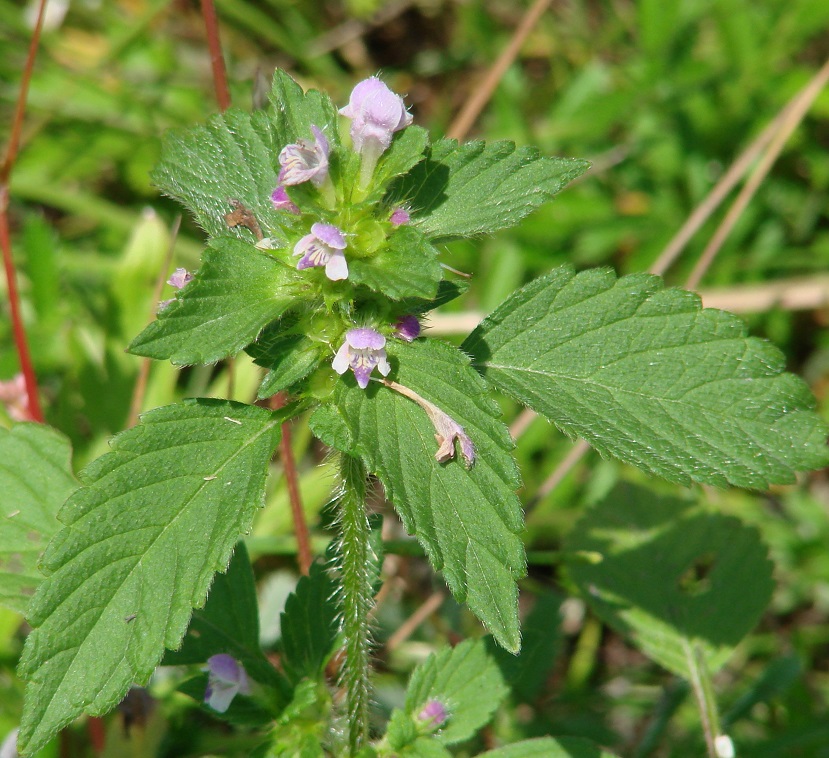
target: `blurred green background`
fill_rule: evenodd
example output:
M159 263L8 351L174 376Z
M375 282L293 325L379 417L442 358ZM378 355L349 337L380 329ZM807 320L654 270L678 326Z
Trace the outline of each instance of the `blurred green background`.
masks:
M450 309L486 313L521 283L567 260L580 268L609 264L621 274L645 270L737 156L829 57L829 2L797 0L556 0L540 18L468 136L538 145L545 153L589 158L594 170L514 230L446 247L446 263L473 274L471 292ZM166 129L200 122L217 109L199 4L180 0L52 0L32 82L20 155L12 177L10 216L24 312L48 420L72 439L78 468L105 450L108 437L125 427L141 362L123 349L151 317L178 207L155 192L148 179ZM338 0L216 0L234 107L252 108L279 65L308 87L324 88L341 105L357 80L379 72L435 137L443 133L509 41L528 7L526 0ZM759 628L715 681L740 756L829 756L829 479L818 473L768 494L704 491L700 497L760 528L777 567L775 600ZM669 676L599 624L576 598L566 601L558 658L548 658L548 677L528 702L516 704L495 728L499 735L582 734L626 755L692 756L703 753L693 703ZM829 268L829 92L822 92L794 133L701 284L726 291L800 277L820 279ZM521 436L518 455L524 475L528 550L555 550L581 512L621 479L644 481L645 477L589 454L551 492L538 498L538 490L572 445L545 421L535 419ZM825 305L806 309L775 307L743 313L753 333L774 340L813 389L825 412L829 377L829 312ZM6 142L32 27L33 6L0 0L0 138ZM379 702L393 704L411 664L434 646L476 625L448 599L437 614L383 661ZM264 585L278 599L280 571L290 568L290 520L283 483L275 476L251 544ZM153 365L143 408L166 404L183 396L227 393L226 366L181 370ZM294 439L307 515L315 530L332 481L323 452L297 424ZM17 721L21 686L11 673L21 645L19 617L0 611L0 737ZM382 641L438 586L419 562L405 562L406 591L384 606L377 622ZM186 216L175 241L173 265L196 269L203 235ZM550 588L567 589L557 566L534 565L523 589L528 608ZM703 226L666 278L681 286L716 226L722 212ZM0 323L0 380L17 372L4 281ZM241 357L234 365L234 397L252 401L259 371ZM184 704L169 701L166 728L175 736ZM193 743L164 755L201 754L198 739ZM507 422L520 410L504 402ZM660 723L660 707L674 718Z

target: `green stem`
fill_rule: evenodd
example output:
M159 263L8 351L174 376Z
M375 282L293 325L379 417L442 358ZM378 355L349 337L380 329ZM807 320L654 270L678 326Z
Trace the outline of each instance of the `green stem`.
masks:
M341 488L338 502L340 529L337 552L342 586L340 602L345 640L345 661L343 675L346 692L350 755L354 755L366 741L368 734L369 670L370 635L368 617L373 601L373 590L369 568L371 551L369 540L370 528L365 506L366 474L362 462L342 453L340 464Z
M719 754L717 748L716 741L720 733L719 715L710 675L700 650L688 642L684 643L686 660L688 664L691 677L691 684L697 703L709 758L718 758Z

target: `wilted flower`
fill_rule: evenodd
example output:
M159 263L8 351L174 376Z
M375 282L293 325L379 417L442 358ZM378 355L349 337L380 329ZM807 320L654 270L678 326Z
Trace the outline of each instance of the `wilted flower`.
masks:
M290 199L284 186L280 184L273 191L271 195L272 204L276 210L285 210L298 216L301 212L298 206Z
M393 133L406 127L412 122L412 116L407 112L402 98L393 92L381 81L375 77L371 77L357 84L351 93L349 104L338 112L352 120L351 135L355 150L361 153L366 149L374 150L379 147L378 154L388 148L391 142Z
M332 363L334 370L341 375L351 368L360 387L365 389L368 384L370 376L375 366L383 376L387 376L391 370L387 358L385 348L386 340L383 335L371 328L356 328L348 331L345 336L345 341L339 349Z
M177 268L166 282L177 289L181 289L193 279L193 275L184 268Z
M392 213L389 220L393 226L398 226L408 224L410 221L410 215L408 211L401 207L397 207Z
M430 729L437 729L445 723L448 717L448 714L443 704L437 700L431 700L427 702L418 715L418 719L426 727Z
M234 697L239 693L246 695L250 693L250 684L244 666L229 654L217 654L209 658L207 662L208 684L205 693L204 702L216 711L222 713L227 711Z
M412 315L405 315L398 319L395 325L395 336L410 343L419 336L421 329L420 323L416 316Z
M5 381L0 381L0 404L4 405L10 418L15 421L30 421L32 418L29 408L28 395L24 375L18 372L12 379Z
M311 130L315 138L313 143L307 140L300 140L284 147L280 153L278 158L281 168L278 179L282 185L295 185L310 181L319 188L328 176L328 158L330 149L328 140L319 128L312 125Z
M464 428L445 412L410 388L390 380L384 380L385 385L417 403L426 413L435 428L435 438L439 446L434 458L439 462L446 462L455 457L455 441L459 441L461 454L467 469L474 463L476 453L471 439L465 432Z
M331 280L340 280L348 278L348 269L343 250L347 246L343 233L337 226L321 223L314 223L311 228L311 233L303 237L294 247L294 256L302 256L297 265L299 271L307 268L324 266L327 278Z

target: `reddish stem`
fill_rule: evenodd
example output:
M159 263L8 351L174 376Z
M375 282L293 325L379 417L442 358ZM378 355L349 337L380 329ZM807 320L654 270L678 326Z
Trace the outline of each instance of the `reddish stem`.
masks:
M296 465L291 443L292 434L291 422L284 422L281 427L280 454L285 474L287 488L297 542L298 553L297 557L299 569L303 575L308 575L313 558L311 549L309 532L303 509ZM281 392L271 398L270 406L275 410L284 407L287 401L286 394Z
M23 323L12 253L8 217L9 195L9 180L18 152L28 92L40 38L45 8L47 0L40 0L38 14L21 80L21 85L15 109L7 151L0 173L0 240L7 282L14 338L20 365L24 378L28 401L28 411L32 420L43 423L44 419L38 395L38 387Z
M227 81L226 72L219 34L217 16L213 0L201 0L202 13L205 25L208 45L210 52L215 92L220 111L226 111L231 105L231 99Z

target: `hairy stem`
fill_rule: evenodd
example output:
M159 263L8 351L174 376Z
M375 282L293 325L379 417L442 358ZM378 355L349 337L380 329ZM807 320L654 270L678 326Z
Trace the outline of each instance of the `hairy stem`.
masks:
M338 542L338 558L341 580L341 595L340 600L345 640L345 662L343 677L346 693L350 754L354 755L365 742L368 734L369 670L370 637L368 619L373 600L373 591L369 566L371 556L370 529L365 507L366 475L362 462L343 453L340 462L341 487L338 505L339 509L340 535Z
M686 660L689 666L691 677L691 684L697 703L709 758L718 758L716 740L720 733L719 716L710 676L700 651L687 642L684 644Z

